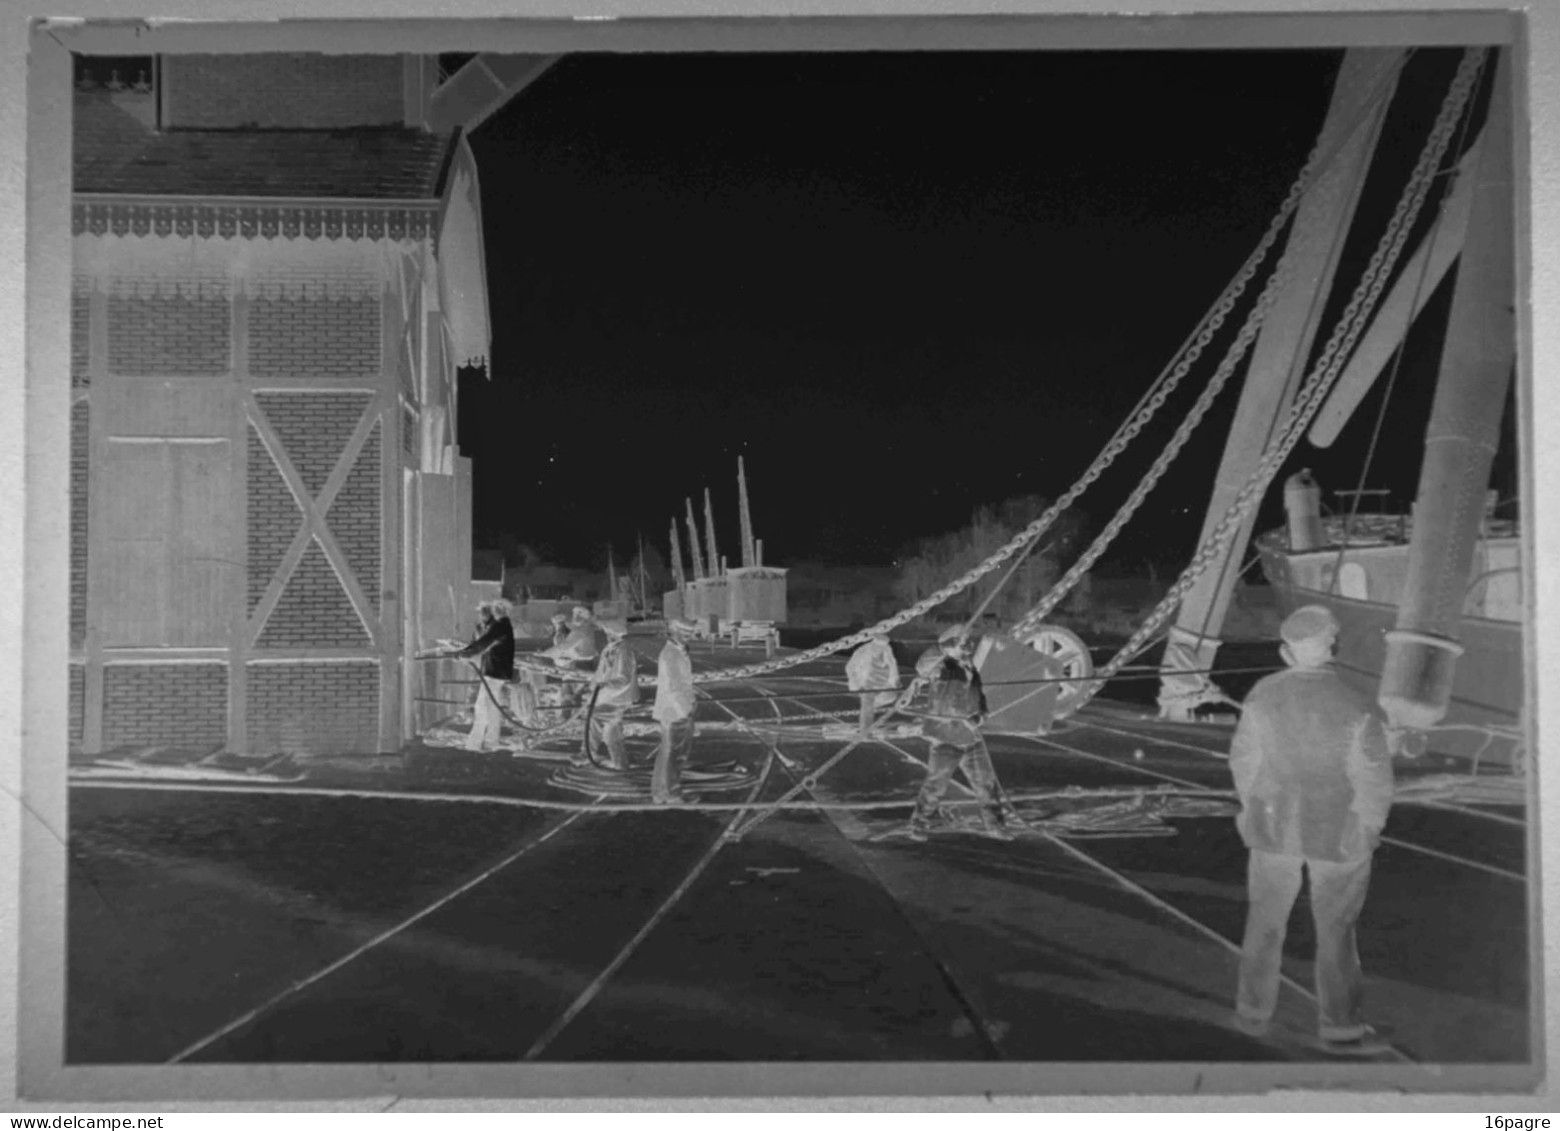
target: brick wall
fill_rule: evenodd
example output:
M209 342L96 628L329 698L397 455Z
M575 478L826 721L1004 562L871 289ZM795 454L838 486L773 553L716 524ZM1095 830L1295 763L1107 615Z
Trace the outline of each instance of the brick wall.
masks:
M88 540L88 512L89 406L85 400L72 404L71 417L70 484L70 564L69 616L71 645L80 646L84 641L87 586Z
M164 55L164 82L167 92L166 119L170 126L189 128L228 128L250 126L265 128L328 128L403 124L402 61L398 55L362 56L266 53L247 55Z
M82 741L85 691L85 670L82 664L71 664L69 670L68 707L69 745L73 748L79 747Z
M71 381L73 388L89 385L90 349L90 293L78 283L72 293L70 318L71 336Z
M381 458L380 427L376 425L360 452L359 457L327 513L327 523L341 548L359 584L376 612L379 608L381 527Z
M302 524L302 513L293 494L252 424L248 430L247 461L248 468L247 485L248 608L251 613L262 597L287 549Z
M108 299L108 340L109 368L113 373L132 376L194 376L223 374L231 368L230 324L231 304L227 298L178 294L110 295Z
M371 642L342 584L317 542L311 541L256 642L258 648L275 648L347 646L355 648Z
M377 295L330 297L322 294L308 297L257 297L250 303L249 346L249 369L255 377L306 377L375 379L381 368L381 304Z
M378 752L379 667L375 661L362 662L250 664L248 670L248 740L251 753L291 753L330 754Z
M351 434L372 400L372 394L354 392L332 393L288 393L262 392L256 394L256 401L281 442L284 451L312 495L319 492L346 446Z
M104 700L103 741L105 749L128 744L163 744L183 748L225 745L227 726L227 669L224 663L201 664L109 664L104 667Z

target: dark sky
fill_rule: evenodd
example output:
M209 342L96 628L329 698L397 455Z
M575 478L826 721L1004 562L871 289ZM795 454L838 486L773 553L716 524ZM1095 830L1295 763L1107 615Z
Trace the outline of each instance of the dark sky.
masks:
M888 563L908 540L961 526L976 506L1020 494L1059 495L1085 467L1254 246L1316 139L1339 52L1010 53L568 56L471 137L481 174L494 337L491 381L462 382L461 448L475 458L478 546L512 536L565 564L590 565L611 541L622 563L640 530L665 552L668 520L712 487L723 550L736 558L735 456L745 454L755 526L770 562ZM1193 544L1222 440L1217 419L1124 535L1118 559L1158 556L1170 565ZM1108 518L1158 449L1152 443L1083 500L1096 528ZM1329 486L1356 475L1359 444Z

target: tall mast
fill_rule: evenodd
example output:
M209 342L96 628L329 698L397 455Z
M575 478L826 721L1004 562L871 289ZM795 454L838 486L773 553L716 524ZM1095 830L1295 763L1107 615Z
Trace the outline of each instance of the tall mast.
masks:
M1513 174L1510 73L1504 48L1498 54L1468 227L1446 330L1415 507L1408 565L1395 628L1389 631L1378 699L1392 725L1423 730L1445 718L1461 646L1458 642L1483 513L1477 502L1487 490L1516 356Z
M744 568L756 565L753 533L743 459L739 454L738 461L738 481L740 505L741 562Z
M691 498L685 499L687 509L686 518L692 563L694 571L695 580L702 580L706 575L703 560L701 556L699 535Z
M674 588L680 591L685 586L686 582L678 534L677 522L674 516L670 522L670 546L672 577Z
M720 570L720 561L716 542L712 503L709 489L705 488L705 527L707 551L708 570L710 577L719 576Z
M648 574L645 560L644 547L642 532L636 530L636 538L638 547L637 564L633 582L640 606L647 607L648 603Z
M608 558L609 586L609 599L615 603L618 598L618 584L613 553L610 543L607 548Z
M1404 52L1396 49L1353 49L1344 55L1316 152L1336 155L1318 174L1299 205L1279 268L1289 278L1276 295L1257 338L1199 540L1206 542L1258 466L1274 432L1297 391L1323 311L1322 297L1330 290L1343 240L1354 214ZM1256 516L1254 509L1187 593L1169 637L1161 667L1160 714L1186 721L1213 689L1204 673L1212 668L1225 618Z

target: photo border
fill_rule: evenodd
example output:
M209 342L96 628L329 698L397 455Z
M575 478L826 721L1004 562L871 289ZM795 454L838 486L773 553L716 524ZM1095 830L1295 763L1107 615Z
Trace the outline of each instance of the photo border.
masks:
M471 1064L68 1066L64 1064L66 823L69 384L70 207L70 50L112 55L189 51L628 51L1277 48L1510 42L1517 70L1517 310L1522 483L1533 512L1524 548L1534 630L1526 635L1536 731L1548 734L1557 644L1541 632L1556 591L1536 566L1553 559L1552 500L1539 498L1537 483L1560 482L1560 450L1535 443L1557 421L1557 396L1532 376L1560 362L1560 331L1531 312L1557 309L1560 218L1554 147L1560 104L1560 7L1468 2L1381 3L1369 12L1293 1L1260 9L1220 0L1141 0L1133 5L1038 0L1001 5L866 2L820 4L639 2L631 19L594 18L585 3L459 0L440 21L408 19L413 5L337 0L314 9L329 18L279 22L263 4L161 3L154 21L128 21L120 5L21 3L8 10L1 114L12 154L26 153L25 231L13 206L0 229L8 266L0 296L9 326L26 326L25 346L0 353L9 404L26 406L0 424L0 516L14 536L0 550L1 724L22 749L0 762L10 819L0 826L0 858L18 846L23 872L10 937L19 940L17 1095L29 1100L172 1101L421 1098L832 1097L1028 1096L1043 1106L1119 1108L1127 1095L1160 1095L1159 1110L1199 1110L1196 1094L1240 1095L1235 1109L1293 1110L1296 1089L1337 1093L1346 1110L1385 1101L1385 1110L1443 1110L1456 1101L1489 1111L1496 1093L1524 1103L1544 1067L1459 1065L1036 1063ZM1537 772L1530 780L1530 946L1535 1047L1554 1057L1551 971L1539 929L1556 907L1552 844L1532 843L1555 817ZM12 163L4 186L8 204L21 199L22 180ZM1400 1088L1423 1094L1370 1097L1371 1091Z

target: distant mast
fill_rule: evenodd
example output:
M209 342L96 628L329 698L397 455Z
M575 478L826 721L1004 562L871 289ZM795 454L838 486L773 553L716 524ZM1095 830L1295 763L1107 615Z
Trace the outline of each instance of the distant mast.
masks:
M636 537L638 548L636 567L632 583L640 609L648 614L649 600L649 578L645 556L642 532L636 530Z
M757 565L756 560L753 533L743 458L739 454L738 463L738 481L740 505L741 555L742 567L747 568Z
M674 517L670 523L670 542L671 562L673 585L679 591L685 586L686 582L676 522Z
M705 524L707 555L710 576L720 576L720 560L717 547L710 490L705 488Z
M695 580L702 580L706 575L703 560L701 555L699 533L692 505L691 498L685 499L687 511L686 517L690 546L690 551L694 572Z

